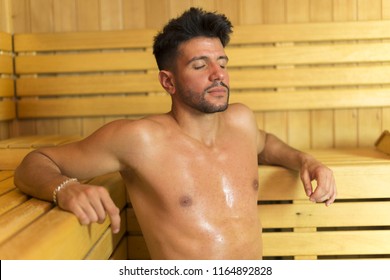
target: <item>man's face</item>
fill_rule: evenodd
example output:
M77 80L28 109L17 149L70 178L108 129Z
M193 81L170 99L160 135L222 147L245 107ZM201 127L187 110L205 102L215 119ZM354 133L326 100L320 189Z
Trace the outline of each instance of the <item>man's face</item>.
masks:
M228 106L229 94L229 78L226 67L228 60L223 47L219 39L215 38L197 37L186 42L179 46L179 53L176 64L176 68L174 72L177 98L186 105L198 111L205 113L211 113L220 112L226 110Z

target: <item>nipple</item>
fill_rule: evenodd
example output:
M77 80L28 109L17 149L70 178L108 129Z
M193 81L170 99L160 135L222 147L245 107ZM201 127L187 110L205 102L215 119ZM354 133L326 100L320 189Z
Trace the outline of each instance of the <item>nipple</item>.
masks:
M188 207L192 205L192 198L190 196L184 195L186 196L182 196L179 201L180 205L183 207Z

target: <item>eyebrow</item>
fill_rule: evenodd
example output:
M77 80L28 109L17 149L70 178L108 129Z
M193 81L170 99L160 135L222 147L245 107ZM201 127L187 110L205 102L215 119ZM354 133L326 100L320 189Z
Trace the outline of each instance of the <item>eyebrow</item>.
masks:
M209 60L209 57L207 56L195 56L197 57L193 57L187 64L189 64L193 62L193 61L202 60ZM226 55L222 55L224 56L220 56L216 59L219 60L226 60L228 63L229 59Z

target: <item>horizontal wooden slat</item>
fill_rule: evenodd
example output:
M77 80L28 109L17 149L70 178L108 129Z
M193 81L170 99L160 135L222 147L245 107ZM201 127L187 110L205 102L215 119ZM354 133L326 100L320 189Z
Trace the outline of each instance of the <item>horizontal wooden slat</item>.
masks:
M230 58L229 67L256 66L272 65L299 64L349 63L360 62L377 62L390 61L390 44L372 44L329 45L327 46L290 46L274 48L255 47L249 48L228 48L227 52ZM103 53L89 53L46 55L17 56L15 61L16 73L20 74L41 73L57 73L80 72L107 71L139 70L152 69L157 70L157 66L152 53L140 52L121 52L109 53L105 52ZM10 70L12 73L12 61L11 59ZM321 54L328 54L325 56Z
M0 74L12 74L13 72L13 60L12 56L8 55L1 55L0 53Z
M259 216L264 228L296 228L319 227L345 227L368 226L386 226L390 225L390 202L348 202L346 203L335 203L328 207L326 207L322 204L305 203L287 204L281 204L259 205Z
M113 252L114 252L115 248L119 243L124 236L126 232L126 211L121 212L121 229L119 233L113 234L110 228L107 229L102 236L88 253L85 259L90 260L105 260L109 259Z
M343 40L359 40L390 38L390 21L383 20L385 21L366 21L344 22L320 23L273 24L253 25L239 25L234 28L234 32L232 36L231 45L238 44L269 43L278 42L322 41Z
M0 244L4 242L7 239L11 237L34 221L42 215L50 210L52 206L52 203L39 200L33 198L23 203L2 215L0 217L0 228L2 229L0 232Z
M26 195L19 190L14 188L10 191L6 193L1 194L0 199L0 215L1 215L14 208L18 206L24 202L28 199L27 195Z
M109 226L109 221L108 217L102 224L95 223L88 226L81 226L75 216L69 212L63 211L56 207L38 219L33 223L22 231L0 245L0 259L80 259L84 258L92 247L100 238L105 231ZM123 183L119 175L108 174L108 175L99 177L93 180L107 187L114 201L118 203L117 206L123 208L126 200L123 194ZM117 202L118 199L122 201Z
M156 34L156 30L148 29L132 29L134 30L112 31L66 33L41 33L19 34L14 34L14 47L16 52L36 51L73 50L104 49L131 48L142 48L151 47L153 43L153 38Z
M13 176L14 172L12 171L5 171L0 168L0 182Z
M12 51L12 38L11 34L9 34L4 32L0 32L0 50L7 51Z
M3 100L1 101L0 102L0 121L10 120L14 119L16 115L15 108L15 103L11 100Z
M375 62L379 62L390 61L390 43L362 43L360 44L342 44L320 45L290 46L290 45L278 47L263 47L227 48L226 52L229 57L229 67L240 67L244 66L248 67L274 65L289 65L312 64L352 63Z
M390 254L390 230L384 230L382 231L351 231L329 232L316 232L304 233L300 232L272 233L263 233L263 250L264 256L285 256L330 255L353 255Z
M266 69L234 70L230 71L230 84L232 89L245 89L268 88L297 87L315 87L338 86L352 86L363 85L390 84L390 76L387 74L390 70L390 66L368 66L364 67L335 67L313 68L296 68L274 69Z
M0 148L4 149L7 148L14 149L23 148L27 149L32 148L55 146L75 141L82 138L79 136L74 136L68 135L70 136L56 135L31 135L29 136L23 136L6 139L0 141Z
M0 182L0 195L3 195L15 189L15 187L13 183L13 178L11 177L9 178L7 178L1 181Z
M0 78L0 97L13 97L14 93L14 81L10 78Z
M379 230L377 231L356 231L322 232L287 232L263 233L263 253L264 257L281 256L300 256L353 255L381 255L390 253L390 244L388 241L390 237L390 230ZM144 240L142 236L129 236L128 241L129 246L128 255L128 259L149 259L150 257Z
M355 164L335 165L331 164L328 166L333 170L338 188L337 199L358 199L381 198L390 198L390 189L387 184L390 180L390 165L387 161L386 163L366 164L357 163ZM298 173L278 167L262 166L259 169L259 183L260 187L258 200L307 200L302 183L299 178Z
M244 103L254 111L269 111L292 110L325 109L334 108L332 109L349 108L362 108L375 107L390 106L390 89L379 89L351 89L337 90L333 89L321 90L292 91L254 92L249 91L242 93L236 93L232 92L230 99L231 103Z
M390 33L385 31L390 29L390 21L371 21L369 22L349 22L321 23L278 25L258 25L236 26L232 37L231 44L241 44L277 42L344 40L371 39L390 38ZM15 34L15 48L16 52L31 51L76 50L87 49L122 48L145 47L151 47L153 43L153 38L156 34L158 30L150 29L144 29L136 30L88 32L66 33L46 33L24 34Z
M25 156L30 152L37 148L42 147L54 146L64 144L82 139L78 136L65 136L55 135L39 136L35 135L33 136L24 136L15 138L7 139L0 141L0 170L14 170L20 163Z
M18 102L18 110L20 118L39 117L85 116L114 115L118 115L156 113L164 113L170 110L170 96L161 95L151 96L120 96L98 97L71 98L63 99L23 99ZM356 89L358 90L326 91L314 92L308 91L286 92L276 92L242 93L232 94L230 99L232 103L244 103L254 111L267 111L290 110L340 108L361 108L390 106L390 90L382 89ZM94 107L89 105L94 103Z
M149 74L144 74L90 75L70 76L35 78L22 78L17 80L16 83L17 94L19 97L28 96L72 95L87 94L99 94L120 93L147 92L164 91L158 81L157 73L147 73Z
M40 100L36 99L26 99L18 101L18 117L23 118L50 117L94 116L109 115L138 115L162 113L168 112L170 109L170 97L165 95L157 95L155 96L132 96L102 97L80 98L52 99L44 99Z
M306 152L313 155L314 157L323 162L330 165L346 165L367 164L386 163L390 163L390 156L376 150L372 147L368 147L366 148L355 148L333 149L314 149L306 150Z
M103 224L93 224L90 226L80 226L79 222L73 214L54 208L18 234L7 240L8 241L0 245L0 255L1 259L82 259L89 250L96 242L109 225L109 221L107 218ZM65 240L68 242L63 242Z
M313 87L370 85L381 84L390 84L390 78L387 74L390 70L390 66L378 66L376 67L344 68L309 68L269 70L245 70L239 71L235 70L230 72L232 90L246 90L266 88ZM69 76L36 78L23 78L17 80L17 92L18 96L32 96L36 95L45 96L49 95L80 94L94 94L115 93L138 92L163 91L161 86L158 81L156 72L147 74L102 75Z
M16 73L19 74L44 73L60 73L83 72L114 71L121 71L142 70L153 69L157 70L157 66L154 58L151 53L141 52L126 52L121 53L87 53L75 54L53 55L17 56L15 62Z

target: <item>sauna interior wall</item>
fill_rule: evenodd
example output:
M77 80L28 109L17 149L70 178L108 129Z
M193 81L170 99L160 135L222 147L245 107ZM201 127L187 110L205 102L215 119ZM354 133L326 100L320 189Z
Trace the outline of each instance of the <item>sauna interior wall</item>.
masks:
M15 33L108 30L116 30L134 28L160 28L168 19L177 15L190 6L199 6L209 10L214 10L227 14L234 25L247 24L264 24L310 22L354 21L373 20L390 20L390 0L51 0L0 0L0 30ZM295 147L306 149L310 148L355 147L372 146L377 136L385 129L390 129L390 108L380 107L365 109L343 109L284 111L257 113L260 127L274 133ZM109 117L92 117L90 118L71 118L20 120L0 123L0 139L22 135L43 134L87 135L105 123L114 119Z

